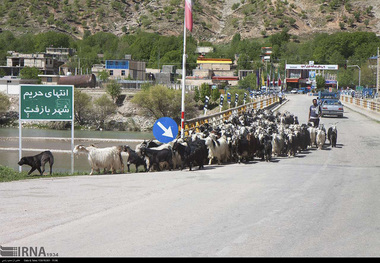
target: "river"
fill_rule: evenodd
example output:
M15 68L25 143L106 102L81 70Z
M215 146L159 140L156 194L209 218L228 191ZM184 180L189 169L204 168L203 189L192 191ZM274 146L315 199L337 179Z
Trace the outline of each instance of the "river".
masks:
M53 153L55 160L53 167L53 172L71 172L71 130L58 130L38 129L22 128L22 156L29 156L37 154L42 151L49 150ZM108 131L74 130L74 144L81 144L88 145L93 144L99 147L103 147L128 144L133 150L140 141L147 139L154 139L153 132ZM18 171L19 167L17 163L19 158L19 128L0 128L0 165L7 166L12 168ZM74 172L90 172L90 167L88 163L87 156L82 154L74 157ZM22 170L27 171L31 168L25 165ZM46 170L49 170L48 165L46 165Z

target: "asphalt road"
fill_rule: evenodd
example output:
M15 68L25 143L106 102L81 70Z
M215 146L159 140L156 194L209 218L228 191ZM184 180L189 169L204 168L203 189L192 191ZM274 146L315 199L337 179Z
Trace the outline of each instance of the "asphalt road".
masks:
M82 176L61 178L51 178L4 183L0 183L0 244L4 247L14 246L43 247L47 253L57 253L61 257L168 257L242 257L376 257L380 256L380 200L379 196L380 182L380 124L349 109L345 109L345 118L323 118L321 122L328 128L331 123L338 123L338 148L331 149L327 144L323 150L312 149L292 158L274 158L271 163L262 162L257 160L248 164L207 165L204 170L131 174L121 175ZM305 95L289 95L289 101L278 110L287 110L297 115L301 123L306 122L308 109L312 98Z

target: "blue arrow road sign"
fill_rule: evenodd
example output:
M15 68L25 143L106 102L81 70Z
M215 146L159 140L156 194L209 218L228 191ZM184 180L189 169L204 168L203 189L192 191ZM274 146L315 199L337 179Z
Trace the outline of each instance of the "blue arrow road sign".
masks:
M153 134L155 138L159 141L163 143L167 143L173 141L176 137L178 133L178 126L176 122L171 118L167 117L162 117L156 121L153 127Z

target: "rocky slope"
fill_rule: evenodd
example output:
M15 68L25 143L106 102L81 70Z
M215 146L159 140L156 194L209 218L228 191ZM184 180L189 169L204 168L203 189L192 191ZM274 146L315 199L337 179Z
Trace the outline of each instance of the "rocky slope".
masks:
M197 39L202 41L223 42L229 41L235 33L240 33L243 38L254 38L266 36L279 32L285 27L289 28L292 35L301 36L319 32L354 31L370 31L380 35L380 1L366 0L193 0L194 28L192 35ZM43 32L50 30L55 30L65 32L79 39L86 33L94 33L102 31L114 33L119 36L127 33L133 33L140 29L150 32L157 32L163 35L181 35L183 31L184 0L51 0L47 1L31 0L0 1L0 27L4 30L11 30L17 34Z

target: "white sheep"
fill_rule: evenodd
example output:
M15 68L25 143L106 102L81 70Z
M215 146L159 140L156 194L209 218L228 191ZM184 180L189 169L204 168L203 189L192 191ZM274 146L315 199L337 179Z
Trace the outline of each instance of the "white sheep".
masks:
M272 136L272 155L275 156L280 156L282 153L284 147L285 141L283 134L281 133L277 134L275 132Z
M313 144L316 145L316 141L317 129L313 127L309 127L308 130L310 134L310 147L314 146L313 145Z
M316 138L316 142L318 149L322 149L326 139L326 132L322 129L318 129L317 131Z
M122 173L124 173L124 165L121 153L124 147L120 146L115 146L102 148L98 148L92 145L87 147L83 145L76 145L73 151L74 154L84 153L88 155L88 160L91 167L91 171L90 175L93 175L94 171L98 171L100 174L100 169L104 169L104 172L108 172L110 169L114 174L117 170L121 170Z

